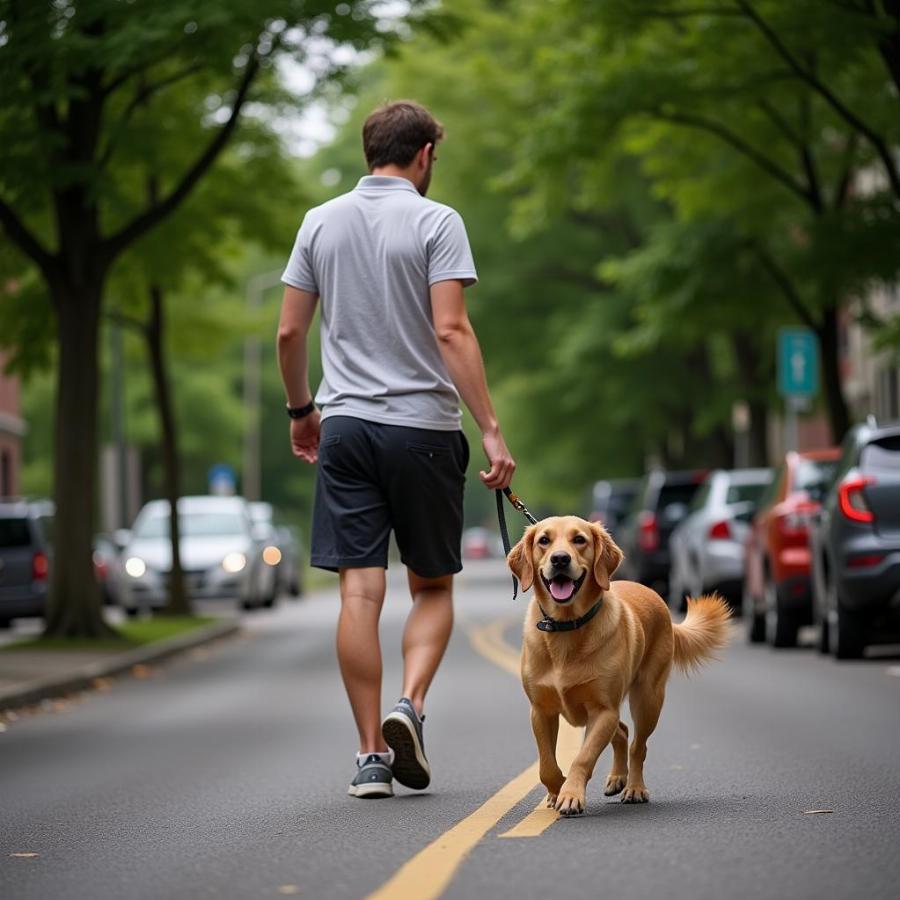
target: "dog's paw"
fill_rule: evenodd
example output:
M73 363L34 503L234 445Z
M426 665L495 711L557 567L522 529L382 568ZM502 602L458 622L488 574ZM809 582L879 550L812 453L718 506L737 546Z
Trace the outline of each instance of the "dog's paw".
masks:
M645 803L649 801L649 792L644 785L630 785L626 787L621 799L621 803L635 803L633 804Z
M621 774L610 774L607 780L604 792L606 796L613 796L620 793L625 787L627 779L627 775Z
M546 808L555 808L557 799L557 795L552 793L548 793L546 799Z
M566 817L580 815L584 812L585 804L585 794L584 789L570 788L564 785L560 793L556 799L555 808L561 815Z

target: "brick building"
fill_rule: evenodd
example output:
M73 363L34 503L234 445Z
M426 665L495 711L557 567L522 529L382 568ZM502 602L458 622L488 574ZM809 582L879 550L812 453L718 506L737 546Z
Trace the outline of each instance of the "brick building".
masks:
M6 360L0 352L0 496L16 496L21 490L20 475L22 455L22 439L26 429L20 414L19 384L17 378L2 373Z

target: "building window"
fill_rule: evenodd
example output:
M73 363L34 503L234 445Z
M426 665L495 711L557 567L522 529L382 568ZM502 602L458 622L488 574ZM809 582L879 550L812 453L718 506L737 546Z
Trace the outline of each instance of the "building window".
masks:
M0 451L0 497L12 495L12 455L8 449L4 448Z

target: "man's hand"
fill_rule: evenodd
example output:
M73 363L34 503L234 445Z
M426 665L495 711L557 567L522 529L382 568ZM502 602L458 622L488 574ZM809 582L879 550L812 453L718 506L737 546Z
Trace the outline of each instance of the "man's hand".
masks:
M313 464L317 462L320 430L320 413L315 409L312 413L300 419L292 419L290 423L290 434L291 448L294 455L308 463Z
M516 464L509 451L499 429L483 433L482 444L483 448L491 467L488 472L479 471L480 478L488 489L502 489L509 486L516 468Z

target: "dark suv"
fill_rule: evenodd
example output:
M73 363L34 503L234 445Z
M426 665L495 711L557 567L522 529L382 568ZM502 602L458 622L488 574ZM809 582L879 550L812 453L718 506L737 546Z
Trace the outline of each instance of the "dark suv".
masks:
M841 659L862 657L866 644L900 641L900 424L880 428L871 417L866 423L852 428L845 439L836 474L823 503L812 537L814 567L814 611L821 628L820 649Z
M643 583L655 589L664 597L668 595L670 562L669 541L673 529L685 518L694 495L708 474L706 470L672 471L655 470L646 475L639 486L634 503L619 530L617 541L626 556L617 577Z
M53 509L49 501L0 500L0 628L8 627L13 618L21 617L42 616L45 610L51 554L50 545Z

